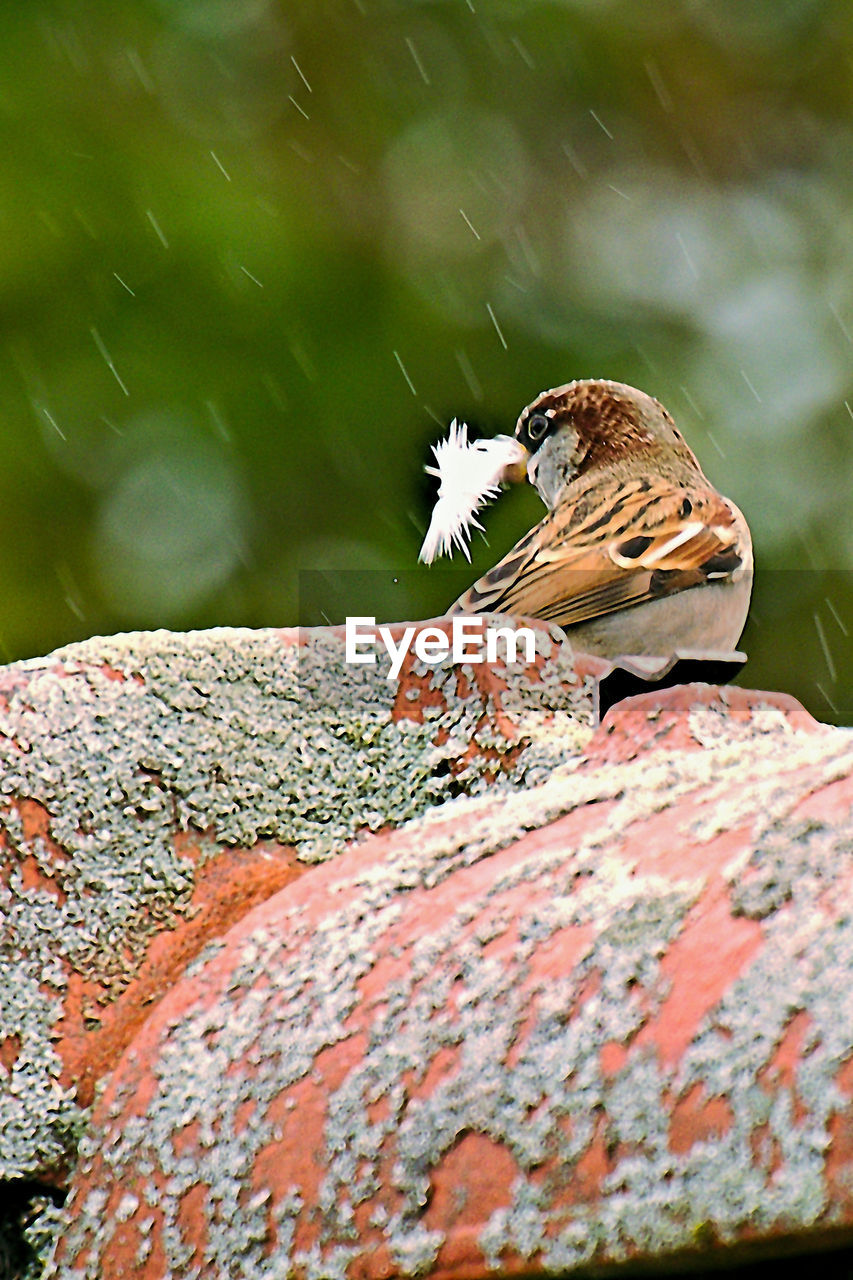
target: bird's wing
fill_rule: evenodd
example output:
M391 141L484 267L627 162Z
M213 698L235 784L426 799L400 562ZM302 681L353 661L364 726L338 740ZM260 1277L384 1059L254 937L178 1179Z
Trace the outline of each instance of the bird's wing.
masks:
M645 477L613 480L560 505L528 533L493 569L476 582L452 607L451 613L505 612L532 616L568 626L714 579L730 578L744 558L738 510L705 482L685 484Z

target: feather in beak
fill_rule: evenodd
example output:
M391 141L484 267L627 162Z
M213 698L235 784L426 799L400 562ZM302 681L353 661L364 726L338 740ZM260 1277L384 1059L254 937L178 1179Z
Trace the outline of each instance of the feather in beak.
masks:
M419 561L429 564L439 555L451 555L456 545L470 562L469 540L471 528L483 529L475 513L499 495L501 484L526 480L526 463L529 455L525 447L512 437L500 435L491 439L468 442L467 426L454 420L451 424L448 438L432 446L437 466L426 466L425 470L439 479L439 489L429 528L419 554Z

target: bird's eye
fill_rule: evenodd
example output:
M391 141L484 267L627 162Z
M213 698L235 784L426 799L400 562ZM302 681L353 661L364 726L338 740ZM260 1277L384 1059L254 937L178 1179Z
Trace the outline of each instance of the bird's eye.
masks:
M536 443L542 440L549 431L552 425L551 421L545 414L534 414L528 420L526 424L526 431L529 439L532 443Z

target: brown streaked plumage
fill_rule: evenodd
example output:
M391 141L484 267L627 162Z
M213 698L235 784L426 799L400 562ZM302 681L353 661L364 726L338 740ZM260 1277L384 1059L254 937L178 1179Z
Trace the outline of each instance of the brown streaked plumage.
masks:
M550 509L546 516L452 606L451 613L503 612L541 618L563 626L576 647L607 655L671 652L676 649L734 649L747 616L752 576L751 540L746 522L736 507L713 488L664 407L650 396L624 384L589 379L541 393L520 415L515 434L530 452L527 474Z

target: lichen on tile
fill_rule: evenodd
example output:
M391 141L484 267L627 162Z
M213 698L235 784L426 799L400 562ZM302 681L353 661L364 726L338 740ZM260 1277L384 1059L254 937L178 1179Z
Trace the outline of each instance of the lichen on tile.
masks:
M444 704L424 720L391 717L394 689L372 669L345 664L341 639L325 629L286 641L279 632L224 629L182 635L163 632L98 638L5 669L0 707L0 904L11 938L0 960L0 1037L17 1046L10 1067L0 1067L0 1179L58 1168L71 1160L82 1117L69 1090L56 1084L62 1067L53 1044L70 972L95 985L102 1000L110 1000L137 971L151 939L186 913L200 865L226 845L250 846L263 837L294 846L305 863L329 858L360 833L402 824L456 791L517 784L545 759L569 758L590 734L589 704L578 691L578 723L559 704L560 682L573 674L565 653L552 643L537 683L508 679L507 705L522 721L511 776L495 778L495 763L478 754L454 773L455 760L478 734L500 754L508 740L485 725L483 700L474 684L463 697L451 664L434 673ZM36 807L46 835L26 835L23 807ZM189 859L175 841L177 832L195 832L197 856ZM31 859L38 875L25 882L24 867ZM95 1026L100 1011L94 999L88 1012Z
M156 1199L167 1265L178 1266L191 1242L177 1212L182 1196L199 1182L212 1188L194 1238L205 1241L192 1262L220 1274L235 1255L258 1268L270 1261L258 1240L259 1225L229 1205L234 1182L253 1178L257 1153L273 1150L287 1189L289 1234L272 1247L276 1266L300 1275L343 1274L359 1265L358 1215L363 1209L374 1233L365 1248L385 1247L402 1274L416 1276L432 1268L452 1228L431 1216L435 1175L467 1133L483 1135L510 1159L514 1174L494 1190L504 1200L481 1221L477 1236L485 1267L501 1268L508 1256L551 1271L694 1247L709 1233L725 1242L757 1227L805 1230L834 1223L823 1165L833 1113L851 1104L835 1082L853 1053L853 934L848 911L826 930L827 891L847 881L845 859L832 859L820 839L805 843L797 806L853 767L851 733L797 734L779 720L759 738L717 727L702 751L649 751L628 762L592 768L565 761L538 787L447 801L384 841L377 860L350 858L328 870L322 904L310 898L310 879L254 913L231 936L232 967L207 981L201 968L184 1015L161 1026L150 1065L155 1092L128 1067L126 1106L143 1096L139 1126L108 1117L86 1143L80 1176L127 1189L145 1168L157 1169L171 1192ZM685 825L709 787L715 796L743 789L734 807L746 849L761 847L767 832L791 832L798 883L792 892L760 899L749 924L756 941L670 1060L651 1035L673 996L667 961L701 907L737 890L728 852L683 874L647 866L639 830L667 811ZM79 1252L94 1276L117 1229L115 1212L76 1205L64 1243L71 1266ZM723 1119L700 1139L673 1143L673 1114L696 1089L719 1102ZM811 1018L789 1085L772 1080L774 1057L799 1010ZM589 814L603 801L604 817L568 841L548 829L558 819ZM217 1143L195 1143L190 1161L176 1157L171 1135L191 1122ZM565 1193L585 1158L598 1170L585 1196ZM321 1163L316 1192L298 1170L306 1141ZM763 1161L756 1133L779 1146L784 1172ZM614 1044L624 1051L618 1066L605 1069L601 1055ZM688 848L716 839L711 824ZM268 1173L273 1203L279 1183Z

